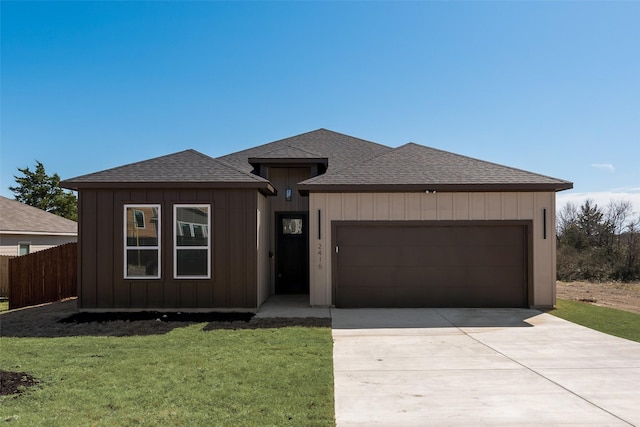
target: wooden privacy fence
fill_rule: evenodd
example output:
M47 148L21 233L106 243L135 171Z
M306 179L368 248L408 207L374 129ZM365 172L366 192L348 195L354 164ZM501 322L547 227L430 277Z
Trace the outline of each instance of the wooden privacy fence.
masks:
M28 306L57 301L66 298L77 296L77 243L69 243L60 246L18 257L9 260L9 309L13 309Z
M9 285L9 260L15 256L8 256L4 255L0 257L0 298L4 299L8 297Z

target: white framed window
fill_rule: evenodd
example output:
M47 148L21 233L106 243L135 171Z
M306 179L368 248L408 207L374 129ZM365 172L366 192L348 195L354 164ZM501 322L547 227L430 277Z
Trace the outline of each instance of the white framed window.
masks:
M209 279L211 275L211 259L210 252L211 246L210 231L210 204L175 204L174 209L174 279Z
M124 208L124 279L147 279L160 278L161 266L160 252L161 242L161 209L159 204L146 204L132 205L126 204ZM146 218L149 223L144 223Z
M26 255L30 254L30 250L31 242L19 242L18 245L18 256Z

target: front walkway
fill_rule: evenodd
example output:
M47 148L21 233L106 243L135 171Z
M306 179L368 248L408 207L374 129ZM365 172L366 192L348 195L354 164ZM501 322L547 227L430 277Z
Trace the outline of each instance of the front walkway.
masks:
M309 304L309 294L303 294L301 295L272 295L258 310L255 317L270 317L299 318L312 317L327 318L331 317L331 309L326 307L311 307Z

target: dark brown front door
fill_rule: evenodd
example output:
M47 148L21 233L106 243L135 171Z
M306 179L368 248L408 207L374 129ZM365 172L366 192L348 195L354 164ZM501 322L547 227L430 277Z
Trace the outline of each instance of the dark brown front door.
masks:
M503 222L470 222L442 224L444 223L412 224L405 222L383 222L363 224L343 224L335 227L334 234L338 249L336 254L335 303L336 307L527 307L528 238L526 225Z
M276 213L276 229L277 233L276 246L276 293L280 294L303 293L309 293L308 228L307 213Z

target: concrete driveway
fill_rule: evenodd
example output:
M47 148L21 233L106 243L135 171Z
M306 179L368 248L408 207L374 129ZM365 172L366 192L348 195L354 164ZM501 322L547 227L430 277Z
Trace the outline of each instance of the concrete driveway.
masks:
M640 344L600 333L535 310L512 309L332 309L336 418L338 426L397 426L454 425L529 426L578 425L619 426L640 425Z

